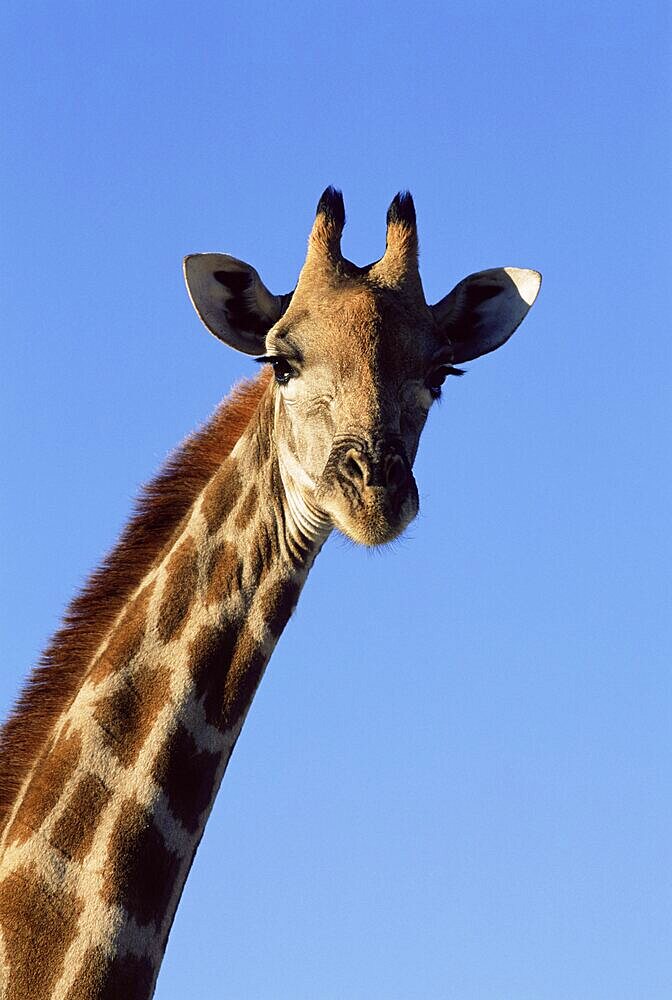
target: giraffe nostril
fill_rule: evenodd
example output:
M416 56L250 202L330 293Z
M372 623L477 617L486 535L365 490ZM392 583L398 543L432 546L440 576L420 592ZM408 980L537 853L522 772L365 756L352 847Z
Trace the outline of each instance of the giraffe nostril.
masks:
M401 456L395 455L388 462L386 473L387 487L393 490L397 490L406 482L407 476L406 466Z
M363 454L354 449L350 449L341 461L341 469L345 476L357 485L361 485L367 482L369 477L367 461Z

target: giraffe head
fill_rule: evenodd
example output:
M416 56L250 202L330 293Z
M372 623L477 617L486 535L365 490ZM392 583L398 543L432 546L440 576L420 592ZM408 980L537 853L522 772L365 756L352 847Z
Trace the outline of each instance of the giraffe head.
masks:
M398 536L418 512L418 496L412 468L424 423L446 377L462 373L455 366L497 349L513 334L536 298L542 277L536 271L509 267L483 271L467 277L433 307L426 303L418 269L418 246L415 212L410 194L397 194L388 211L386 251L381 260L361 268L342 257L340 243L345 217L342 194L329 187L320 199L304 265L293 294L271 295L252 266L225 254L193 254L185 259L185 275L192 302L206 327L226 344L272 365L275 377L274 435L280 467L290 503L308 525L328 522L357 542L375 546Z

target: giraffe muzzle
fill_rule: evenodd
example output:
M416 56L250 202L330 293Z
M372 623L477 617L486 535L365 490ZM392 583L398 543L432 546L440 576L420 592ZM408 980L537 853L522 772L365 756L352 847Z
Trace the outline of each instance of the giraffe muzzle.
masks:
M386 440L370 443L363 440L349 440L338 442L333 450L324 473L320 490L320 499L339 529L356 541L369 545L382 544L398 536L418 512L418 494L410 464L399 442Z

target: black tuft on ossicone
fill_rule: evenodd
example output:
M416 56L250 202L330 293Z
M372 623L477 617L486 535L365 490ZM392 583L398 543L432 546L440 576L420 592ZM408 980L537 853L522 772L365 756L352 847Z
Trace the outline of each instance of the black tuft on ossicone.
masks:
M401 223L410 228L416 228L416 214L413 200L411 194L407 191L403 191L396 194L388 210L387 217L387 225L395 223Z
M323 214L327 223L342 231L345 223L345 212L343 196L341 192L330 185L325 190L321 196L317 206L316 215Z

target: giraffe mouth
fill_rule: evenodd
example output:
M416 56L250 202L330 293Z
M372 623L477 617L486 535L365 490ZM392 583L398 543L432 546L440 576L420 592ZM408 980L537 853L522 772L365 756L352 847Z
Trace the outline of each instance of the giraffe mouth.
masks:
M385 544L400 535L417 513L419 505L417 489L410 465L401 442L392 437L370 442L361 437L349 436L340 439L330 456L324 471L318 492L319 503L330 516L335 526L353 541L370 546Z
M389 498L381 488L368 488L358 497L356 502L336 499L328 508L336 528L353 541L371 547L387 544L400 536L417 514L419 509L417 490L414 483L413 489L408 491L400 502L391 503Z

